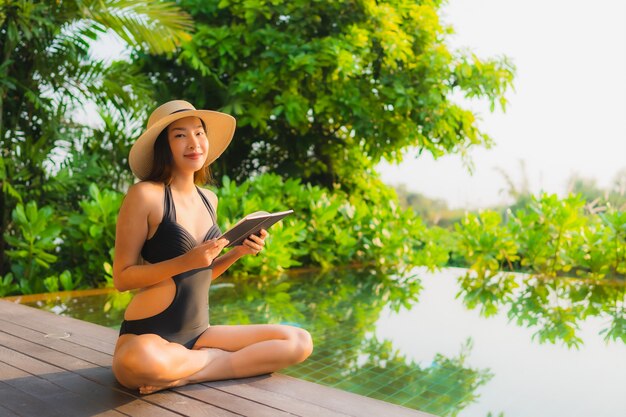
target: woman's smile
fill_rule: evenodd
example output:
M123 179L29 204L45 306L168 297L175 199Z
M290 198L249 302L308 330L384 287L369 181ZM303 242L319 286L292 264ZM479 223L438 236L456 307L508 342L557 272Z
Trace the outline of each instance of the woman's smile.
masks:
M183 156L186 158L188 158L193 160L197 160L201 158L203 154L201 153L190 153L192 154L187 154Z

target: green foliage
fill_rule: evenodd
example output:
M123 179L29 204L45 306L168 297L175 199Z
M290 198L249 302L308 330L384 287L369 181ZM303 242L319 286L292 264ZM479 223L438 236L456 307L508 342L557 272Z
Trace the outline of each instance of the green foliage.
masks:
M18 204L12 213L12 217L14 228L4 233L4 239L13 248L5 252L11 262L11 268L12 276L17 278L21 293L41 292L43 288L40 276L58 259L54 252L58 244L56 241L61 232L61 227L52 207L46 206L39 209L35 201L30 201L26 205ZM5 276L3 280L10 287L11 280Z
M38 210L36 202L29 202L25 207L19 203L13 213L13 228L4 234L4 238L9 247L6 253L11 262L11 272L0 279L0 294L7 295L18 292L25 294L47 291L72 290L86 286L94 287L106 282L111 273L105 267L112 261L117 215L123 197L121 193L109 190L101 191L94 183L89 188L90 198L78 202L81 212L67 214L55 212L49 205Z
M470 269L474 270L480 277L490 277L499 271L505 263L509 266L518 259L517 253L518 245L511 233L506 229L499 227L502 219L499 213L486 211L477 215L468 213L460 224L455 225L458 241L458 246L457 250L464 254L466 260L470 265Z
M626 214L610 206L600 214L589 210L580 194L563 198L546 194L532 198L528 205L509 212L505 222L497 211L485 211L477 215L468 213L461 223L456 225L454 259L462 259L470 269L459 281L461 287L459 294L470 309L480 306L482 315L495 314L500 306L508 306L510 318L519 324L537 328L535 335L540 341L556 342L560 340L570 346L579 346L581 341L577 334L579 322L590 316L604 316L612 318L609 326L602 331L607 339L626 339L624 324L626 317L626 286L623 281L626 264ZM526 277L515 275L512 271L528 273Z
M587 248L594 247L595 252L600 252L604 251L603 255L604 261L600 262L601 255L597 254L592 258L590 254L587 258L583 257L587 260L594 260L593 264L588 266L588 270L595 271L606 272L606 267L613 270L618 275L626 276L626 211L619 211L610 206L607 211L598 215L602 222L602 226L597 225L597 220L594 225L594 231L597 238L593 235L587 239Z
M537 199L533 199L527 208L511 214L511 220L508 224L511 231L520 245L521 266L530 269L533 273L553 277L561 273L568 273L575 265L571 255L581 247L583 230L587 229L588 220L583 211L585 203L580 196L571 196L561 200L555 195L542 195Z
M152 107L151 92L145 77L127 63L108 63L94 58L90 52L90 43L106 32L116 33L133 47L155 53L172 52L191 28L191 19L172 2L156 1L109 1L91 0L46 2L7 0L0 3L0 49L3 53L0 68L0 182L0 230L4 231L13 227L9 216L18 202L33 201L63 210L76 209L75 202L84 194L89 183L104 176L82 169L87 165L105 168L99 174L113 175L126 168L127 143L139 116L145 116L147 106ZM89 103L96 103L106 126L102 134L94 134L94 126L76 122L77 116ZM4 239L0 243L0 276L8 270ZM117 178L129 178L128 173Z
M218 218L223 231L245 215L258 210L277 211L292 208L296 213L271 228L265 251L259 256L246 256L229 269L229 274L249 276L262 276L275 274L290 268L301 266L328 269L344 265L372 265L389 273L402 275L417 265L425 265L432 269L445 264L448 258L448 250L441 243L450 237L444 229L434 228L428 229L412 211L399 209L394 191L372 177L368 192L350 195L338 189L332 192L317 186L301 184L299 180L284 180L277 175L266 174L255 177L238 186L226 176L222 180L223 186L216 190L219 197ZM42 269L30 273L39 291L47 290L72 289L80 285L87 286L112 285L112 263L117 215L123 198L122 194L111 190L101 190L94 183L89 188L89 197L78 202L81 211L70 213L66 216L52 216L49 207L37 219L46 219L54 225L54 241L46 240L45 251L36 252L54 274L44 274ZM29 239L38 239L39 233L50 233L37 230L28 233ZM13 292L12 279L7 276L4 288ZM25 227L39 224L21 220ZM10 236L6 240L12 245L18 245ZM12 276L20 277L22 269L16 270ZM12 257L15 251L8 251Z
M491 139L477 127L475 114L456 105L450 98L454 94L462 94L469 98L487 100L505 107L505 93L512 85L514 67L507 58L482 60L469 51L449 51L445 39L453 30L441 23L439 17L440 2L422 1L302 1L186 0L179 3L194 17L197 29L190 42L185 43L175 64L164 58L137 54L134 61L157 81L157 94L161 101L175 97L185 97L201 108L220 109L238 118L236 140L216 163L216 173L241 181L258 172L274 172L285 178L295 177L331 189L336 182L352 191L352 176L370 169L383 158L399 162L405 149L412 146L438 157L448 153L465 153L471 146L491 144Z
M470 309L480 305L482 314L489 316L497 312L497 305L517 288L515 281L511 275L501 274L500 270L506 265L511 266L518 258L518 244L508 230L500 227L501 217L497 212L482 212L478 215L467 214L460 224L455 225L457 244L455 250L463 255L469 267L468 272L459 279L462 289L457 296L464 294L464 300Z
M349 264L372 264L392 271L405 272L417 264L432 267L445 264L448 253L431 239L433 235L444 233L442 229L430 232L412 211L399 209L394 191L372 177L367 193L349 195L338 189L331 193L321 187L301 184L299 180L283 180L277 175L265 174L256 177L238 186L227 177L222 178L223 187L215 190L219 196L218 217L223 230L247 214L258 210L273 211L291 209L296 213L271 228L266 250L262 257L245 257L228 271L237 274L261 275L298 265L318 266L324 269Z
M112 262L112 254L115 242L116 225L117 217L123 198L123 194L110 190L101 191L96 184L90 184L89 189L89 199L82 200L79 204L82 211L70 215L68 221L68 228L65 232L65 241L62 249L64 256L68 261L68 265L74 267L76 275L85 279L90 285L94 286L104 281L105 270L103 265L107 262Z
M569 276L573 275L591 279L603 279L607 277L623 276L626 266L626 213L610 206L603 212L589 211L581 195L571 195L562 199L554 195L544 195L533 197L528 205L515 211L508 210L506 222L496 211L483 211L478 215L469 213L455 228L458 240L456 251L476 273L491 276L499 270L520 271L544 277Z
M4 297L10 295L18 293L20 288L18 284L14 280L13 274L10 272L3 277L0 277L0 297Z
M74 280L70 271L66 270L57 276L51 276L44 279L43 283L45 287L48 292L56 292L62 290L67 291L71 291L77 289L81 279Z
M171 53L177 48L182 40L187 40L191 37L187 32L194 28L190 17L178 7L174 2L153 0L135 1L119 0L115 1L83 0L76 3L84 14L84 19L88 19L95 23L97 28L101 30L111 29L130 46L157 54ZM74 2L69 2L72 8Z

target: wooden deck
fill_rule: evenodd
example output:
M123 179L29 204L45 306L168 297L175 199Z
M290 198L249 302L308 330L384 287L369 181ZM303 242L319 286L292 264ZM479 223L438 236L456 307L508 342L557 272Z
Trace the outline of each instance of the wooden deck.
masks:
M111 371L111 359L117 335L115 330L75 319L64 317L0 299L0 416L82 416L120 416L124 415L154 417L181 416L306 416L315 417L364 416L418 416L425 417L429 414L275 373L252 378L220 381L191 385L144 396L126 389L117 383Z

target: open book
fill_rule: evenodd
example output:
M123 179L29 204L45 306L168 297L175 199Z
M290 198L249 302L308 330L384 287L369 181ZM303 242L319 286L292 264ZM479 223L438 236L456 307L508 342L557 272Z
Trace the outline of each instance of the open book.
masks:
M293 209L281 212L269 213L265 211L257 211L246 216L219 237L229 239L229 244L225 247L230 247L242 245L244 240L253 234L259 235L261 229L267 229L274 224L293 212Z

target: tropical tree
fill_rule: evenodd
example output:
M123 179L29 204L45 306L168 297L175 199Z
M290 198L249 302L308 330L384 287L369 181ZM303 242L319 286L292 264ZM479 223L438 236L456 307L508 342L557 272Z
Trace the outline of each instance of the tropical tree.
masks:
M498 103L504 110L506 104L505 93L512 83L514 68L506 57L482 60L470 52L450 50L445 41L452 29L441 22L438 14L442 0L403 0L385 1L363 0L320 1L288 0L255 1L239 0L183 0L178 3L194 17L197 30L190 42L183 44L176 63L155 54L135 54L135 61L158 83L155 87L159 101L182 96L198 106L223 110L238 117L238 128L234 142L215 165L218 176L225 174L238 181L254 173L269 171L329 187L340 184L350 189L367 187L374 167L381 159L400 162L405 148L416 147L437 157L449 153L465 153L471 146L491 144L489 136L478 128L475 114L452 101L452 95L489 100L493 110Z
M154 54L172 52L188 35L193 26L189 15L181 11L173 2L116 0L30 1L5 0L0 3L0 182L0 235L15 232L9 227L10 213L19 201L36 200L56 203L55 199L76 206L77 187L85 193L90 175L98 176L109 168L122 165L123 154L117 151L125 146L125 133L134 126L123 126L145 107L148 85L145 78L123 63L110 64L90 55L90 43L109 30L125 40L131 47ZM105 128L95 141L91 127L76 122L73 114L84 106L96 102L104 119ZM98 160L78 176L73 176L69 159L80 157L77 166L82 169L98 149ZM7 270L5 263L5 240L0 240L0 275ZM67 181L54 181L54 174L59 175Z

